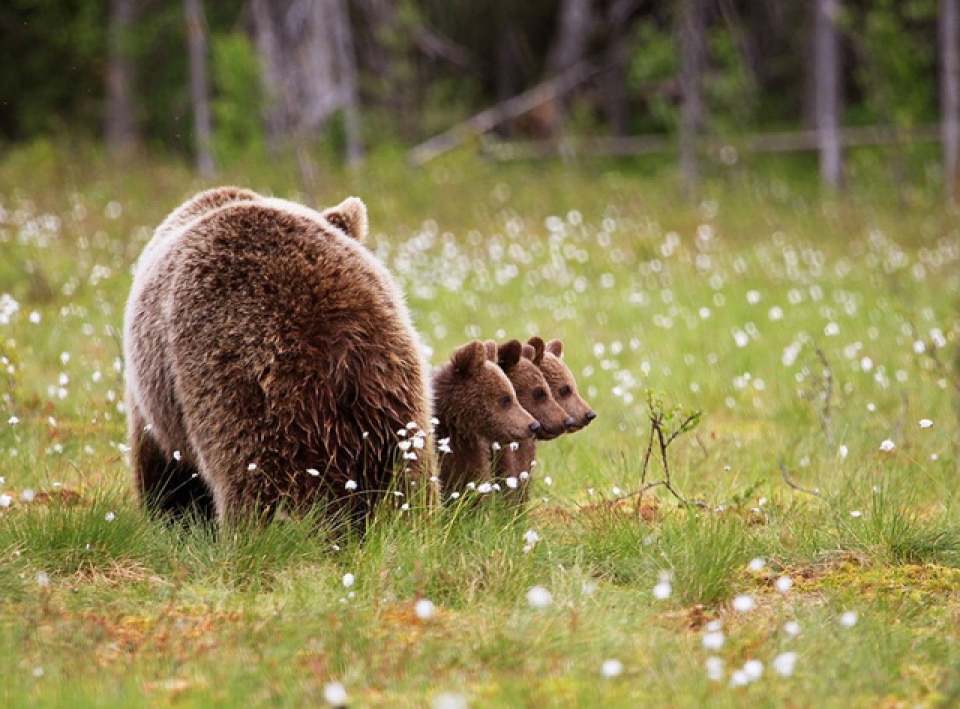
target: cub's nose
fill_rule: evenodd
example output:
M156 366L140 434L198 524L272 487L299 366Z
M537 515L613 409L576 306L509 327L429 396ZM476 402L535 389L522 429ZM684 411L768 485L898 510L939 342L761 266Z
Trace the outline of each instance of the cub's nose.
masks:
M567 428L571 428L575 426L576 426L576 422L574 418L572 416L567 418L564 422L564 427Z
M593 410L589 410L585 415L585 419L587 424L588 424L597 417L597 415Z
M535 421L530 424L529 423L529 428L532 432L536 432L541 428L541 424L537 421Z

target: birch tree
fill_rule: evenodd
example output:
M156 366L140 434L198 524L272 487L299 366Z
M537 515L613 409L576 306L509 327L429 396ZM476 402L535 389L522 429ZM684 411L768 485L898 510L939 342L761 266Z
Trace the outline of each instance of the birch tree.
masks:
M135 22L137 9L137 0L110 0L107 45L107 91L105 133L108 150L113 158L126 158L140 147L140 139L134 117L133 92L134 71L132 51L131 32Z
M185 0L184 6L188 37L191 95L193 107L196 162L199 173L203 176L211 176L215 171L215 164L212 151L212 135L208 81L207 60L208 45L206 24L204 18L202 0Z
M695 189L698 177L697 142L699 132L703 122L702 80L705 58L705 33L704 0L683 0L680 15L679 28L680 50L680 69L679 73L681 97L681 110L679 132L680 175L683 187L690 195Z
M842 160L839 134L840 90L840 72L837 19L841 0L816 0L814 31L814 74L816 105L816 125L818 137L821 181L833 188L839 187L842 175Z
M939 11L938 22L939 36L941 132L945 183L949 199L954 202L957 198L957 172L958 148L960 144L960 89L958 85L958 7L957 0L939 0Z

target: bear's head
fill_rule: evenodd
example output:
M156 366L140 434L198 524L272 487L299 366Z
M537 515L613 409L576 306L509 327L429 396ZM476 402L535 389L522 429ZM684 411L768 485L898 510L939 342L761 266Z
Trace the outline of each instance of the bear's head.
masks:
M536 419L521 407L510 381L495 361L498 355L495 347L492 352L478 339L459 347L453 354L449 363L440 370L434 381L434 392L437 416L443 423L480 437L499 442L519 441L532 437L541 426ZM516 347L503 355L507 360L519 360L521 352L520 343L516 342Z
M322 212L322 217L333 226L342 231L345 235L363 243L368 235L368 220L366 207L362 200L356 197L349 197L338 205L327 209Z
M533 337L527 342L536 349L543 352L540 367L545 379L556 402L563 408L573 421L567 428L568 432L576 431L588 425L596 418L596 414L578 392L576 382L570 370L561 359L563 348L561 340L555 339L545 343L538 337Z
M498 345L487 342L488 349L493 346L497 354L498 364L507 376L514 388L520 405L542 425L536 432L537 439L550 440L562 434L570 427L575 426L575 421L555 400L540 368L544 352L541 339L537 338L541 345L539 350L530 344L522 344L515 339ZM520 356L514 359L514 355L519 348Z

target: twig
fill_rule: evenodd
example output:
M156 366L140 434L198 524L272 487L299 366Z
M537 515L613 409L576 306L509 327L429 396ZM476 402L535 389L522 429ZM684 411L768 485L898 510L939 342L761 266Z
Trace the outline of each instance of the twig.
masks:
M824 497L819 491L802 487L791 479L782 458L778 458L778 463L784 482L790 487L800 492L822 498Z
M694 436L697 443L702 451L704 455L704 459L709 458L709 452L699 433Z
M822 349L818 347L816 353L824 369L824 380L823 403L821 409L818 413L821 427L831 447L835 445L835 440L832 430L832 414L831 407L833 391L833 378L832 369L826 356Z

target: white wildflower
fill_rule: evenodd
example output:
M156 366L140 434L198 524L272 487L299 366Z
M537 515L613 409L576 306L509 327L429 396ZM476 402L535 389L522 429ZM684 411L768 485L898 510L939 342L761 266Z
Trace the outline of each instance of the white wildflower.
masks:
M722 680L724 676L724 663L723 659L715 656L711 656L706 659L705 664L707 675L710 680L716 682Z
M704 649L709 650L720 650L723 646L725 642L725 636L723 632L719 630L711 632L707 632L703 635L702 642Z
M324 687L324 698L328 704L334 707L342 707L347 705L348 699L347 693L344 685L340 682L329 682Z
M889 452L893 451L896 447L896 445L893 441L889 439L885 439L880 445L879 450L883 452Z
M623 665L621 661L617 659L608 659L603 662L601 666L601 674L607 678L611 678L619 676L623 670Z
M733 601L733 608L737 611L743 613L748 612L754 609L756 605L756 601L752 595L744 594L735 597Z
M348 572L343 576L342 580L342 584L345 588L349 588L353 586L355 582L355 577L353 573Z
M659 600L664 600L670 598L672 591L672 587L670 581L661 581L654 586L653 593L654 597Z
M426 620L432 617L435 612L435 605L430 599L422 598L415 603L415 613L420 620Z
M841 615L840 622L844 627L852 627L856 625L858 621L858 611L846 611Z
M790 590L793 584L792 578L789 576L783 575L785 576L781 576L776 580L775 585L778 591L785 593Z
M532 608L539 609L545 608L551 604L553 599L550 591L542 586L534 586L527 591L527 599L528 603Z
M444 692L435 696L432 707L434 709L468 709L468 703L466 698L458 694L448 692Z
M777 656L773 661L773 666L776 672L781 675L787 677L791 676L793 674L797 657L797 652L786 652Z
M761 678L764 670L764 666L762 662L758 660L749 660L743 664L743 670L751 681L755 681Z

